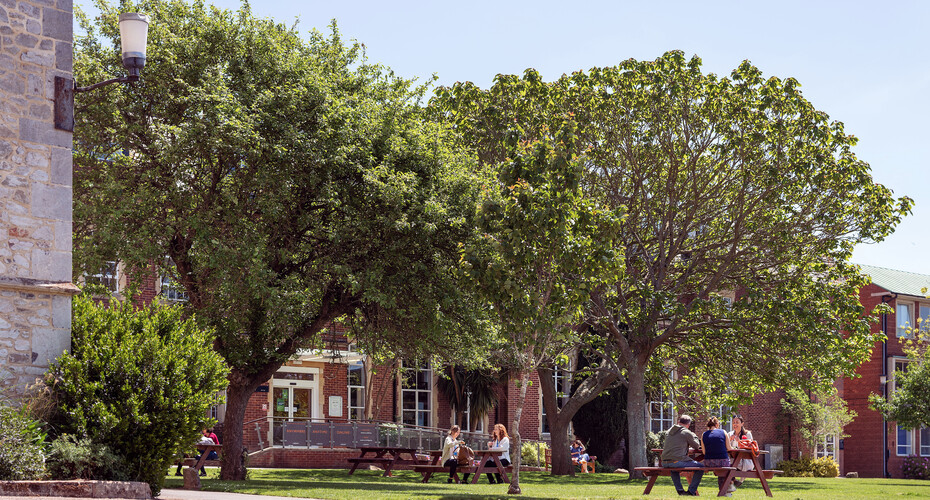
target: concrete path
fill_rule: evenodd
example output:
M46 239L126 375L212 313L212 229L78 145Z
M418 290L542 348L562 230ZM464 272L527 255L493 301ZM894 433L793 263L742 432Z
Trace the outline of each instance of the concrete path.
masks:
M304 497L288 497L257 495L221 492L172 489L163 489L157 498L160 500L291 500L300 499Z
M303 500L299 497L283 497L220 492L183 490L163 489L161 493L157 498L159 500ZM65 500L63 497L37 497L33 496L27 497L3 496L0 499L5 500ZM66 500L99 500L101 499L69 497ZM121 500L119 499L106 499L109 500Z

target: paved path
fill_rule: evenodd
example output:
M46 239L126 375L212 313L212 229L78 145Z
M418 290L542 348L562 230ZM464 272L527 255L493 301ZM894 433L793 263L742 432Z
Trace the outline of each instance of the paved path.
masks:
M163 489L157 498L160 500L293 500L302 498L304 497L288 497L257 495L208 491L201 491L174 489Z
M185 490L163 489L161 493L157 498L160 500L300 500L300 497L286 497L242 494L236 493ZM61 500L65 497L23 497L3 496L1 500ZM101 500L97 499L70 497L66 500ZM109 500L121 500L119 499L106 499Z

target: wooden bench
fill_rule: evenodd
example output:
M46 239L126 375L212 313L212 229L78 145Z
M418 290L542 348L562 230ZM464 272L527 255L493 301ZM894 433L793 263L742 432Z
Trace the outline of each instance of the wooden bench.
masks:
M551 448L545 448L545 468L547 472L551 468L552 458ZM590 460L586 462L587 473L594 473L596 470L595 463L597 456L589 456ZM580 462L578 462L573 459L572 461L574 465L580 465ZM581 472L585 472L584 470Z
M439 473L450 473L450 468L439 465L419 465L413 467L414 471L420 473L423 477L421 482L427 483L434 474ZM453 480L457 483L461 483L458 473L469 474L475 474L479 468L478 466L459 466L456 468L456 472L453 476ZM503 469L508 473L513 473L513 466L507 466Z

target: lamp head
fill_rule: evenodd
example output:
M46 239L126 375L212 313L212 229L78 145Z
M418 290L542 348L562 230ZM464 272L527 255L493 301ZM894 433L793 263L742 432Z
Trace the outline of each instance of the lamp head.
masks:
M130 78L134 80L139 78L140 72L145 65L148 27L150 19L148 15L137 13L121 13L119 17L119 24L123 64Z

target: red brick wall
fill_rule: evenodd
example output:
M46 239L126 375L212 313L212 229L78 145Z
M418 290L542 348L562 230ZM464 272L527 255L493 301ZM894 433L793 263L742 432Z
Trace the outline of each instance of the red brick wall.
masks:
M258 468L348 468L347 458L359 456L359 451L351 449L298 449L272 448L250 456L248 466Z
M348 419L348 366L344 364L332 364L326 363L322 369L323 375L321 383L323 394L321 405L324 418L331 418L329 404L329 396L341 396L343 400L341 417L332 417L338 419Z

